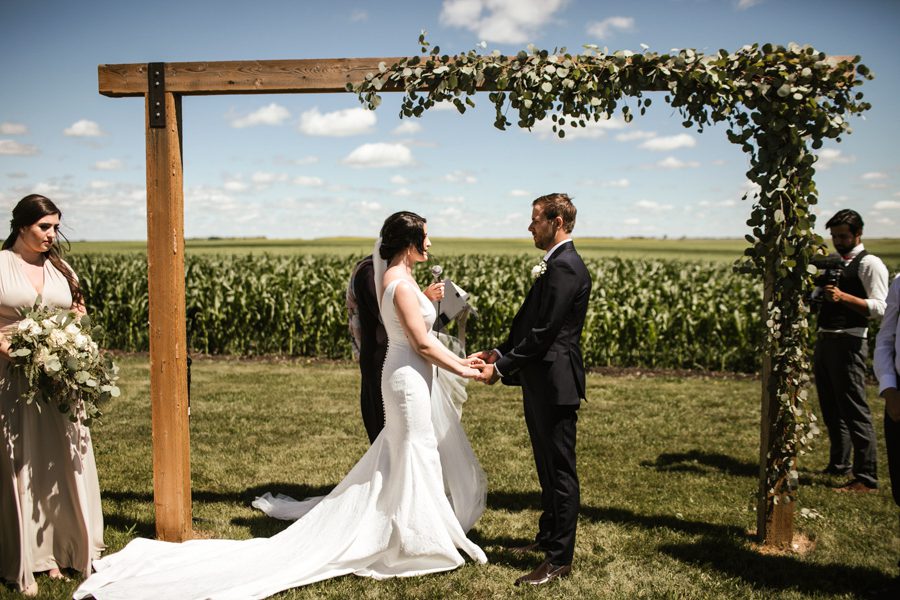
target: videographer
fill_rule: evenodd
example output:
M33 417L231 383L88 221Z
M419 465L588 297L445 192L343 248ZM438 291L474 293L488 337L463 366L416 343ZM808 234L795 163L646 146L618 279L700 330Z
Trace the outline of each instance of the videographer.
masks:
M879 258L867 252L862 244L863 220L857 212L843 208L825 224L831 235L833 246L840 256L839 268L827 270L813 294L813 301L820 301L818 312L818 330L814 356L814 373L823 420L829 433L830 449L829 463L823 473L834 475L851 475L851 479L836 490L843 492L868 492L877 490L876 448L877 444L871 414L866 398L866 377L867 335L869 318L879 319L884 315L888 285L888 270ZM853 459L851 464L851 446L853 450Z

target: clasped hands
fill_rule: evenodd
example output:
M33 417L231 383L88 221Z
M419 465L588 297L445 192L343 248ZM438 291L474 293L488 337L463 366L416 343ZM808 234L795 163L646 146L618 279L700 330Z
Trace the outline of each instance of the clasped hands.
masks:
M481 351L471 354L467 357L468 366L481 372L472 379L490 385L496 383L501 377L494 367L494 364L499 357L495 351L490 350Z

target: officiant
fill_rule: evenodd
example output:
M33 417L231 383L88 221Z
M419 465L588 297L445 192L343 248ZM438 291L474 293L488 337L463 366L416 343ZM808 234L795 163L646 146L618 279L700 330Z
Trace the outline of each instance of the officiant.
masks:
M362 418L370 444L374 442L384 425L384 412L381 388L381 373L387 349L387 336L380 316L374 280L373 257L369 255L357 262L350 276L346 297L354 355L358 357L361 378L360 385L360 407ZM439 281L433 283L424 290L424 294L434 303L444 299L444 283Z

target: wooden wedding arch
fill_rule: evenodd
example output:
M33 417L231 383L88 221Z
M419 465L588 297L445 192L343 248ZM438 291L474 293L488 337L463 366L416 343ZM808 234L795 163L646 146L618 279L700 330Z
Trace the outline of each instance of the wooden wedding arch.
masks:
M355 84L401 58L370 58L123 64L98 66L100 94L111 97L145 97L150 354L154 491L157 538L177 542L191 538L191 499L184 250L183 218L184 214L181 96L191 95L311 93L346 93L348 83ZM762 370L762 394L760 491L765 492L767 451L772 443L776 404L772 386L772 361L764 356ZM782 545L792 540L793 502L768 508L757 518L759 537L767 543ZM776 274L772 269L765 274L766 305L774 287ZM828 57L829 65L852 61L852 57ZM662 83L642 91L665 91ZM401 87L387 87L383 91L404 91ZM477 91L488 91L488 87L478 84Z

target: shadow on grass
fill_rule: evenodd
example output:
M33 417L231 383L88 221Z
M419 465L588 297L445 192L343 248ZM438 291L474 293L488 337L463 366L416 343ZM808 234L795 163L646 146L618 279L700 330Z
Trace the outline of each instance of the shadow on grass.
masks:
M489 491L487 498L487 508L494 510L503 510L518 511L530 509L540 510L540 494L538 491L528 492L503 492Z
M308 497L326 495L333 489L334 485L324 486L311 486L303 484L280 482L272 482L259 485L240 491L236 490L224 491L200 490L195 489L191 491L192 501L207 502L222 502L248 505L257 497L269 492L274 495L283 494L298 499L303 499ZM121 490L117 491L104 491L102 498L117 501L138 501L152 503L154 499L151 491Z
M641 466L654 468L660 471L697 473L702 474L717 471L724 474L745 477L757 477L759 473L759 467L757 463L738 460L728 455L706 452L699 450L693 450L683 453L664 453L659 455L655 462L647 461L641 461Z
M679 531L688 534L714 537L726 540L740 539L749 540L747 532L742 527L681 519L673 515L642 515L626 509L611 507L599 507L582 506L580 510L580 517L597 522L609 522L642 527L646 529L657 529L661 527L675 531Z
M742 547L732 540L710 537L696 542L677 544L667 544L659 547L659 551L679 561L707 569L712 568L728 576L740 578L751 585L777 591L790 589L809 594L825 594L832 595L843 594L858 595L887 586L893 579L880 570L869 567L850 566L838 563L813 563L795 556L783 556L763 555L749 548Z

